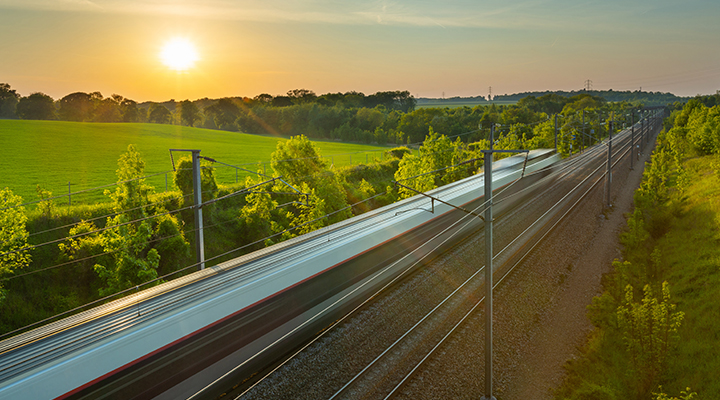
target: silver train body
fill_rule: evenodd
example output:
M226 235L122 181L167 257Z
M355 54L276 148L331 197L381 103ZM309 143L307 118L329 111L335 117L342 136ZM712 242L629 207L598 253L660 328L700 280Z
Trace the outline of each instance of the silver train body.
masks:
M0 342L0 398L14 399L89 398L185 398L201 391L201 397L213 397L291 351L358 304L410 266L453 245L447 238L458 238L483 226L481 221L462 227L452 225L465 214L454 208L419 195L206 269L16 336ZM547 175L560 158L551 150L539 150L501 160L493 164L494 190L499 189L525 175L525 187L536 177ZM476 209L482 203L483 175L478 175L432 190L429 194L453 205ZM510 208L523 197L517 196L503 205Z

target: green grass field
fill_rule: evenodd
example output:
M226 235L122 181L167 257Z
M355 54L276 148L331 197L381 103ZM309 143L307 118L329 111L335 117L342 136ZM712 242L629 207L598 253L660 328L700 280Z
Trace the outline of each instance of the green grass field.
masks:
M201 155L213 158L222 162L256 171L258 162L265 164L266 172L271 173L269 162L278 142L286 138L167 125L131 123L84 123L55 121L0 120L0 148L4 151L0 161L0 187L8 187L28 202L37 200L36 184L52 192L54 196L67 194L69 181L71 190L75 192L116 182L117 159L127 148L128 144L134 144L145 161L147 175L172 170L169 148L200 149ZM389 147L318 141L317 145L322 156L337 166L362 163L378 158ZM237 170L217 164L216 174L219 184L235 183ZM92 203L106 199L101 190L96 190L89 193L76 195L72 199L73 203ZM165 191L165 173L147 180L159 192ZM67 204L68 198L56 199L58 205ZM172 174L167 174L168 185L172 191ZM242 182L247 175L240 172L236 177ZM173 153L177 161L184 153Z

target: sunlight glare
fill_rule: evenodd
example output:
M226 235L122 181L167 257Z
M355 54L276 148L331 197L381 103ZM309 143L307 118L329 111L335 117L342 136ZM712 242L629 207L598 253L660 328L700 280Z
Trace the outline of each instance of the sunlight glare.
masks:
M174 38L165 44L160 54L160 57L163 63L168 67L177 71L184 71L194 66L194 62L198 60L198 55L193 44L185 38Z

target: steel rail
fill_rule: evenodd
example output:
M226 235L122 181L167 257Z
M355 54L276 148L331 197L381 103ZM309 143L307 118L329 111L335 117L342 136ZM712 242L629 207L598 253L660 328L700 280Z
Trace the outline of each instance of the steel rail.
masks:
M550 227L534 242L511 267L507 269L500 279L493 284L493 289L497 288L524 260L555 228L555 227L567 217L569 213L575 209L581 201L585 199L597 186L603 179L605 174L601 174L595 181ZM400 381L384 398L384 400L391 399L414 375L418 370L434 353L475 311L485 300L485 296L483 296L463 316L433 347ZM612 165L613 168L620 163L624 157L632 148L628 148L622 153ZM583 182L597 173L597 171L605 165L601 164ZM510 247L511 243L492 258L497 258L506 249ZM523 235L526 232L522 232L518 237ZM558 205L562 199L555 204ZM536 221L540 220L541 216Z
M268 377L278 370L303 351L323 337L365 305L384 291L405 275L409 271L415 267L422 259L409 267L398 276L380 289L352 310L345 314L343 317L336 321L312 340L303 346L268 373L262 378L246 389L239 395L235 399L239 399ZM562 170L572 170L572 166L582 166L582 163L573 160L568 163L569 167L563 166L561 169L563 176L566 172ZM453 225L458 223L473 214L467 213L457 221ZM480 212L482 211L476 211L488 203L484 202L477 207L473 211ZM437 249L453 237L450 237L434 248ZM427 241L428 242L446 232L444 231ZM543 184L544 179L534 184L539 186ZM422 243L418 248L423 246L426 243ZM502 193L506 189L503 189L498 195ZM551 187L545 190L551 190ZM415 248L411 253L417 250Z
M332 400L347 393L352 389L354 383L365 375L369 373L371 368L382 360L394 348L403 341L416 329L440 309L443 305L447 303L460 292L463 287L479 276L481 271L484 271L485 266L482 266L468 278L457 288L447 296L416 323L359 372L333 395L328 400ZM544 219L546 215L559 205L581 185L590 177L603 167L602 165L592 172L589 177L584 180L553 205L544 214L539 217L522 233L518 236L493 257L494 260L499 258L502 253L513 245L517 239L539 222ZM473 310L481 303L481 299L473 308ZM443 310L446 314L455 310ZM429 355L429 354L422 358L421 364ZM411 374L417 369L417 365L410 373ZM403 382L409 377L407 376L400 381ZM474 282L478 285L482 282ZM444 337L448 337L448 333ZM395 388L391 393L395 392ZM435 349L438 345L432 348Z
M374 359L334 394L329 399L334 399L348 392L356 381L370 372L372 367L383 359L394 348L403 341L415 330L455 296L486 267L482 266L450 294L446 297ZM565 202L568 197L573 194L591 178L597 174L605 165L602 161L599 166L592 171L579 183L564 196L554 204L513 240L492 258L497 259L518 240L534 227L537 223L541 221L551 212ZM494 288L508 276L520 263L554 228L561 221L595 188L597 184L603 180L604 173L567 209L543 235L540 239L533 244L512 267L508 269L500 280L493 285ZM482 302L486 297L482 297L453 327L394 388L385 398L390 398L419 367L455 330ZM613 166L617 165L630 150L629 148L619 155ZM597 161L595 157L586 157L586 161L578 167ZM452 312L452 309L445 312ZM548 225L547 221L544 226Z

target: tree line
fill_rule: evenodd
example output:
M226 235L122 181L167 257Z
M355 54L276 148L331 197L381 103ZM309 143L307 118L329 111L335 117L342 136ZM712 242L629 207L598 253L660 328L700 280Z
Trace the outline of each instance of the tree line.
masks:
M494 101L516 101L531 96L536 97L540 97L548 95L553 95L561 97L573 97L582 94L588 94L594 96L601 97L610 102L627 102L636 105L653 106L664 105L676 102L686 102L689 98L680 97L671 93L659 92L660 91L652 92L639 90L631 91L615 91L610 89L608 90L590 90L568 91L525 92L507 95L507 94L494 96Z
M93 122L147 122L281 136L304 135L311 139L384 144L418 144L423 142L431 127L436 131L449 137L460 137L463 142L468 143L489 139L491 127L497 127L496 137L515 134L515 141L541 143L553 147L555 142L549 143L546 136L555 131L553 115L562 114L559 121L563 144L569 145L563 152L569 152L583 145L582 141L591 135L600 136L608 127L587 125L610 119L612 113L627 119L626 110L643 106L628 102L610 102L593 92L580 92L572 96L554 93L548 93L541 96L527 95L511 105L494 104L451 108L415 108L417 101L408 91L377 92L371 95L356 92L317 94L310 90L296 89L279 96L260 94L253 98L243 97L140 103L116 94L105 98L98 92L88 93L80 92L72 93L56 101L41 92L22 97L7 84L0 84L0 118L47 119ZM581 125L589 128L580 135L575 134ZM535 129L541 124L543 129Z

